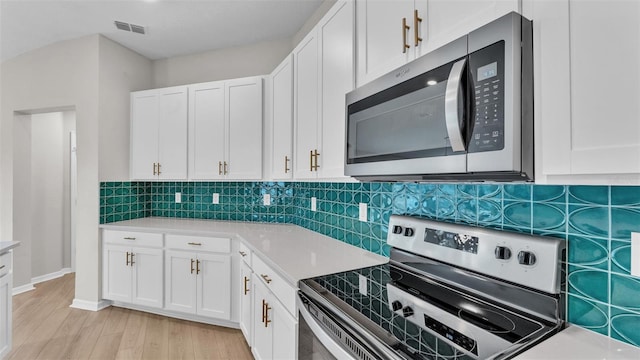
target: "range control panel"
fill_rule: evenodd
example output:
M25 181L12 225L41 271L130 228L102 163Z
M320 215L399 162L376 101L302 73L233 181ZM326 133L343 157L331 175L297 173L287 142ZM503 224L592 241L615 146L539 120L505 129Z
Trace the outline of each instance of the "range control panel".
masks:
M561 262L564 255L565 243L562 239L461 225L405 216L391 215L387 242L390 246L497 278L553 294L560 293Z

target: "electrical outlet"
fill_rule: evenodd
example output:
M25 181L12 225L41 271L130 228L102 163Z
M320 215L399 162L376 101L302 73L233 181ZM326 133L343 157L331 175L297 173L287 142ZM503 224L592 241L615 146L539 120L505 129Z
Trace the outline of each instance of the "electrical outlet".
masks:
M367 291L368 293L368 286L367 277L361 274L358 274L359 278L359 293L365 296L368 296Z
M317 207L317 201L316 197L312 197L311 200L311 211L316 211Z
M212 200L212 204L219 204L220 200L219 197L219 193L213 193Z
M176 192L175 195L175 203L181 203L181 194L180 192Z
M367 222L367 203L359 203L359 220L363 222Z
M271 198L270 194L264 194L263 197L263 205L267 206L271 205Z
M636 277L640 277L640 233L631 232L631 257L630 261L631 265L631 272L630 270L631 275Z

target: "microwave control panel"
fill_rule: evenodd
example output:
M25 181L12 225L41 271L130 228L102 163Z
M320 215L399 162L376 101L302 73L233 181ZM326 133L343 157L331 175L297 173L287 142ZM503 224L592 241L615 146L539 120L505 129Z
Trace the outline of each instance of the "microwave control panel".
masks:
M475 98L473 131L469 140L468 153L502 150L504 146L504 129L505 125L504 108L504 41L501 41L469 55L469 68L473 87L472 91Z

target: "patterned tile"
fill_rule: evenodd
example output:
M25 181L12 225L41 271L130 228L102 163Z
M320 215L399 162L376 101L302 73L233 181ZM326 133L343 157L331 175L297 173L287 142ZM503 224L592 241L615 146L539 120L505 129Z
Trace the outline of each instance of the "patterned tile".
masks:
M100 222L105 223L150 216L178 217L223 220L292 223L385 256L389 256L390 247L385 243L391 214L404 214L517 232L531 233L568 239L567 271L568 321L638 346L638 330L640 307L640 280L630 276L630 232L640 232L640 186L574 186L518 184L375 183L289 182L102 182L100 186ZM446 345L430 342L409 325L398 323L383 314L373 303L369 311L389 329L404 326L410 346L424 353ZM360 202L368 204L369 210L367 223L358 221L358 206ZM183 193L183 204L174 204L174 192ZM272 198L272 206L264 206L261 198L268 193ZM317 212L310 211L311 196L317 197ZM212 204L213 193L220 193L220 204ZM463 358L452 349L450 358Z

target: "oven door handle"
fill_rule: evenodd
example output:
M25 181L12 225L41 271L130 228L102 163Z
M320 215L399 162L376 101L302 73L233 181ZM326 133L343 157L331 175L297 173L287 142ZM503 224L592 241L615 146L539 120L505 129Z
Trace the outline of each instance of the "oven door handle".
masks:
M299 296L297 298L299 311L316 338L320 341L333 356L338 359L353 359L353 356L347 351L337 342L330 337L322 328L318 322L311 314L308 310L306 305L302 302Z
M465 58L454 63L448 78L445 94L445 122L450 144L453 151L458 152L466 150L460 124L460 119L463 115L458 110L465 105L460 102L464 102L464 98L459 96L462 84L463 72L465 68L466 58Z

